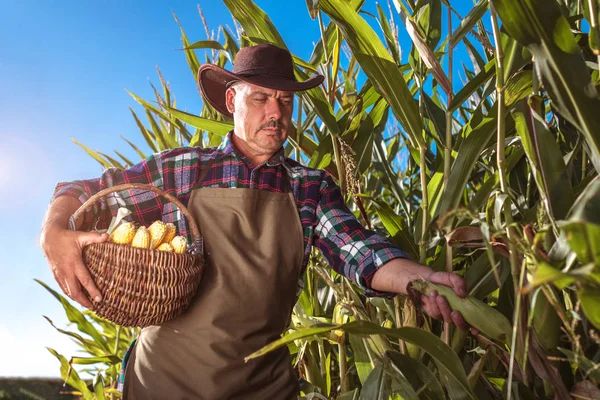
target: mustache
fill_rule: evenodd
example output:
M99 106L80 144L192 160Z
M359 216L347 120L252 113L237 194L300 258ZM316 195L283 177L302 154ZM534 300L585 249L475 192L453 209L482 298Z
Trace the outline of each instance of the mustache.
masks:
M281 121L280 120L272 119L267 122L263 124L259 127L259 130L266 128L274 128L283 129L283 125Z

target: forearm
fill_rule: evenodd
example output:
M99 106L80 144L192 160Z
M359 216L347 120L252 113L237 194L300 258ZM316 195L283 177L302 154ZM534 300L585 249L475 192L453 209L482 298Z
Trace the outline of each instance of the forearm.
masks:
M383 292L389 292L407 294L407 286L410 281L417 279L428 279L434 271L429 267L425 266L406 258L397 258L388 262L378 269L371 282L371 287L375 290Z
M61 196L56 198L55 198L49 206L43 221L41 232L41 242L44 242L47 234L57 229L65 229L68 227L69 219L82 204L78 199L70 196ZM81 219L76 222L76 226L81 227Z

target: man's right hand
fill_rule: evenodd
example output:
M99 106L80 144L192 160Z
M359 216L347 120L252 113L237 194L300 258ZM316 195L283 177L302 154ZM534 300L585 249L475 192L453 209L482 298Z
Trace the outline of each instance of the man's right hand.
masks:
M81 203L74 199L65 197L57 198L50 207L46 216L40 239L41 247L55 279L62 290L68 297L85 307L91 308L92 304L85 295L81 288L85 288L95 302L101 301L101 294L92 279L82 259L82 248L88 244L105 242L108 238L108 234L101 234L93 232L72 231L66 228L68 218Z

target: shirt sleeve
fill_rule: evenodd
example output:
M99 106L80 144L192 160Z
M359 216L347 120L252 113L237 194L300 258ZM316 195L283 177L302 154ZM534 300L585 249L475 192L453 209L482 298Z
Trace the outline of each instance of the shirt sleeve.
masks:
M321 195L316 212L316 225L314 231L314 244L322 253L334 270L355 282L362 288L366 296L391 297L394 293L378 292L371 287L371 282L376 271L389 261L399 258L409 258L407 254L373 231L364 228L345 204L340 189L335 183L329 174L325 172L325 176L321 183Z
M100 190L122 184L131 183L149 184L163 190L168 186L170 194L175 194L177 188L168 181L166 185L164 180L170 180L177 176L176 171L181 159L191 159L193 150L186 148L167 150L151 155L146 159L135 165L125 170L114 168L107 168L99 178L58 183L53 193L52 200L60 196L68 195L76 198L83 203ZM100 199L85 214L81 230L100 229L106 229L119 208L124 207L132 211L131 218L134 222L147 225L162 217L163 205L166 200L152 192L132 189L112 193Z

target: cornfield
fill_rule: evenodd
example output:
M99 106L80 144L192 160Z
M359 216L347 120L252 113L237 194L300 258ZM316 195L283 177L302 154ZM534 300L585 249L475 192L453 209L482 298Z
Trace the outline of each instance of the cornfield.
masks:
M364 297L354 283L330 270L316 250L306 271L306 286L295 306L289 328L280 340L249 356L257 357L277 347L288 346L301 381L301 394L306 399L583 399L600 398L600 157L600 3L596 0L479 0L466 15L458 15L448 0L394 0L375 15L362 11L364 0L307 0L308 11L322 35L308 61L294 56L296 78L303 80L317 71L326 77L323 86L301 93L297 100L293 131L286 146L286 155L312 167L326 169L337 179L351 208L364 225L381 233L420 262L438 270L453 271L465 277L470 295L491 307L510 321L509 335L502 342L481 332L474 336L425 316L411 296L391 299ZM88 356L67 358L50 349L60 362L62 378L84 399L121 398L115 387L122 357L137 330L114 325L73 307L63 296L39 282L59 300L77 331L58 330L74 339ZM233 124L204 103L196 115L178 109L166 80L159 74L161 85L150 102L130 93L143 108L147 123L131 110L144 141L153 153L178 146L217 146ZM222 25L204 40L190 41L181 25L181 39L193 79L200 64L206 61L229 68L239 48L265 42L288 48L270 18L251 0L223 0L236 22L235 32ZM126 168L135 164L117 152L114 157L77 143L104 167ZM402 62L399 35L408 34L412 44L407 63ZM453 64L454 50L460 46L466 50L472 65ZM91 387L71 365L83 364L94 377ZM467 78L457 92L450 71L458 69ZM133 142L126 140L142 160L146 155ZM473 321L484 321L490 315L471 315ZM376 19L379 32L368 21ZM457 15L460 25L451 26Z

